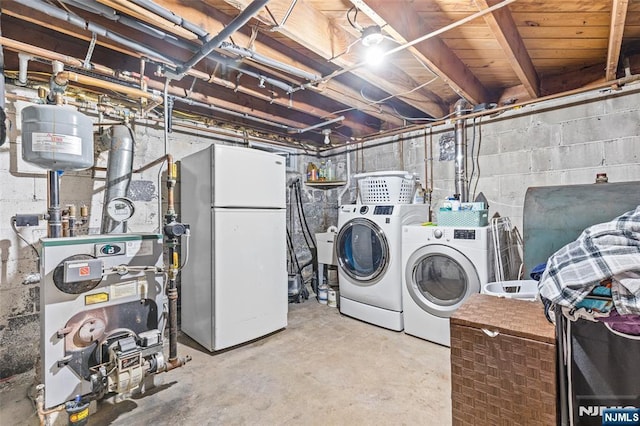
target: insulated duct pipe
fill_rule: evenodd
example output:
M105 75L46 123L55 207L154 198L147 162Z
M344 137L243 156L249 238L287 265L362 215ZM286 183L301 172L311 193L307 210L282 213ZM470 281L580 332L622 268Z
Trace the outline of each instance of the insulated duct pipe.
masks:
M66 2L80 8L119 22L136 30L184 49L194 51L198 50L191 45L169 34L121 15L115 10L94 2L83 4L73 0L67 0ZM177 64L176 60L139 43L111 31L97 24L86 21L86 27L89 31L113 40L146 56L160 59L173 66ZM226 66L259 80L260 84L267 83L279 88L287 93L291 93L295 90L291 85L267 76L253 72L235 64L232 60L212 51L217 47L213 47L202 59L212 53L212 59ZM78 17L56 8L49 6L45 11L51 16L64 20L78 26L80 21ZM300 75L303 71L272 60L267 65L282 69L295 75ZM181 72L181 76L188 74L206 81L210 79L209 74L190 72L191 65L185 72ZM318 77L307 73L301 76L306 78L309 76ZM230 29L229 35L238 29ZM229 28L225 27L220 34ZM234 20L228 25L230 26L236 21ZM204 46L200 49L201 53Z
M74 81L84 84L124 93L133 98L146 98L157 105L162 103L162 97L158 93L163 90L163 84L149 79L147 86L148 91L72 72L66 71L59 78L68 77ZM52 61L56 60L62 62L66 65L77 68L83 68L83 63L80 59L50 51L11 39L0 37L0 43L4 46L18 52L25 52L34 57L46 59ZM272 98L262 93L207 74L196 70L191 70L188 74L194 77L246 94L283 107L292 108L284 98ZM92 63L91 68L98 73L127 80L124 76L119 74L114 70L105 66ZM184 95L184 91L176 87L170 87L172 94L179 97ZM276 127L293 129L293 127L266 120ZM193 93L189 96L208 100L208 97L199 93ZM217 107L221 112L232 111ZM290 90L291 86L286 86L286 90ZM247 117L247 119L253 119L252 115ZM233 112L242 116L242 113Z
M58 8L40 0L14 0L15 2L32 9L37 10L53 17L69 23L75 26L112 40L134 50L135 51L149 57L158 59L170 64L176 64L177 61L139 43L111 31L106 28L94 23L86 21L80 17Z
M466 113L467 102L461 99L455 105L455 114L456 118L455 125L455 194L458 194L460 202L468 202L468 194L466 170L466 153L467 149L466 138L466 132L465 119L461 117Z
M206 41L209 37L209 33L205 30L197 25L183 19L183 18L176 15L169 10L149 0L130 0L130 2L142 7L155 14L195 34L202 40Z
M222 42L238 30L252 18L263 7L270 1L268 0L255 0L250 4L235 18L215 36L201 47L198 53L178 68L178 70L180 77L184 76L186 72L207 56L214 50L220 46Z
M317 75L275 60L260 54L252 50L227 42L223 42L220 47L224 50L238 55L242 57L247 57L259 63L291 74L307 80L314 81L322 77Z
M62 0L62 2L103 17L112 21L115 21L136 30L171 43L174 43L179 41L176 37L167 33L128 17L120 14L116 10L92 0ZM179 45L179 47L186 47L183 45Z
M117 222L109 217L106 206L114 198L126 196L131 181L133 160L133 139L131 129L124 125L112 126L110 149L107 167L106 183L101 231L102 234L116 233L125 233L127 229L126 222Z
M194 106L210 109L210 110L219 112L236 117L253 121L282 129L291 130L289 126L271 121L252 116L245 113L241 113L229 110L205 103L193 100L188 98L174 97L174 101L185 103L189 105Z
M250 58L258 63L272 67L307 80L315 80L321 78L317 75L275 60L260 54L252 50L224 41L218 46L222 49L240 56ZM149 0L129 0L130 2L142 7L151 12L185 29L195 34L202 40L206 42L211 38L211 35L203 29L195 24L188 21L169 10ZM155 28L153 32L163 34ZM121 23L128 24L120 18ZM162 38L169 37L165 33ZM78 0L73 0L74 4Z

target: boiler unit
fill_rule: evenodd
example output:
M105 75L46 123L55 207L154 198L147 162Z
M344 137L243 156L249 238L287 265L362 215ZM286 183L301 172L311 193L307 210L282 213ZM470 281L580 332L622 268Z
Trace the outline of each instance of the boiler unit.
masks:
M85 400L98 399L110 392L121 398L142 389L146 378L167 369L163 354L163 331L166 323L167 303L164 287L162 234L82 235L72 238L46 238L41 240L41 281L40 309L42 382L45 386L44 405L47 409L77 398Z

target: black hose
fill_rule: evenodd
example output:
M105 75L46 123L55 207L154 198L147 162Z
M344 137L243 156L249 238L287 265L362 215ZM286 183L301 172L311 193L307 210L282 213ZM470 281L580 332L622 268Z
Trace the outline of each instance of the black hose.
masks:
M302 270L298 261L297 256L296 256L293 248L293 244L289 230L287 228L287 245L289 249L290 255L292 258L297 268L299 274L302 275Z
M1 106L0 108L0 146L2 146L5 142L7 134L6 129L6 125L5 121L6 119L6 115L3 108Z
M309 242L309 238L305 232L303 225L304 212L301 205L301 199L297 191L295 192L296 200L296 206L299 218L300 218L300 223L302 234L302 235L309 250L311 250L311 243Z
M299 180L296 184L296 191L295 191L298 209L301 220L301 224L304 224L303 232L303 236L305 236L305 240L310 250L315 247L315 242L313 242L313 235L310 230L304 211L302 203L301 194L301 188ZM305 228L313 244L311 245L308 243L307 238L304 232Z
M310 231L309 226L304 213L304 209L302 204L301 191L301 185L299 180L296 185L296 192L295 190L299 214L301 218L301 228L304 223L303 231L302 233L304 237L311 254L311 262L313 270L311 278L313 291L317 294L318 290L318 283L316 279L319 270L317 258L317 248L315 244L313 236ZM307 238L305 233L305 229L309 236L309 237L314 245L310 245Z

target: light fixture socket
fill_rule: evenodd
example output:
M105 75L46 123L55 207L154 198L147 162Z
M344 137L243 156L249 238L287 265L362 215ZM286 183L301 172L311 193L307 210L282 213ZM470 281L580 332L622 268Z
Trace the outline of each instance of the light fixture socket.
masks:
M362 44L367 47L380 44L384 38L381 31L381 27L377 25L373 25L365 28L362 32Z

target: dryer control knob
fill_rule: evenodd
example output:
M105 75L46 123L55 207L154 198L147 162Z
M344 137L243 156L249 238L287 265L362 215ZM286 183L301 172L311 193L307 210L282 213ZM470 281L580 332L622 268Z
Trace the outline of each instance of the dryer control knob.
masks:
M442 230L438 229L437 229L435 230L434 231L434 236L437 240L438 239L442 238L443 234Z

